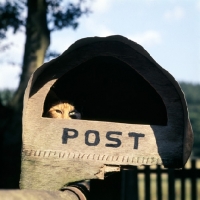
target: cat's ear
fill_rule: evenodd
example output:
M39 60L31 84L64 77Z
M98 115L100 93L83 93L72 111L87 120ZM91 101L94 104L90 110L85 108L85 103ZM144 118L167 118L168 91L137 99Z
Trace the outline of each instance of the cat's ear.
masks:
M48 93L45 100L44 105L44 110L43 114L47 112L50 107L56 102L60 101L60 99L52 88L51 88Z
M60 99L57 95L53 89L50 89L49 93L47 95L46 100L50 101L49 102L49 103L54 102L56 102L60 100Z
M43 115L41 116L46 116L46 114L51 106L56 102L59 102L60 100L60 99L53 89L54 88L51 88L48 93L45 100L43 110Z

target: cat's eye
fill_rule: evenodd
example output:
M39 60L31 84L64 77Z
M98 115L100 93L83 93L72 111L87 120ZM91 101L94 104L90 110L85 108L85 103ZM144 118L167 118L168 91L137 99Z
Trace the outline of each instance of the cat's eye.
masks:
M76 114L75 111L73 111L69 113L69 116L75 115Z
M69 115L72 119L76 119L76 112L75 111L71 111L70 113L69 111Z
M69 111L69 116L73 119L81 119L81 114L75 110L70 112Z
M57 109L55 111L60 114L62 114L62 111Z

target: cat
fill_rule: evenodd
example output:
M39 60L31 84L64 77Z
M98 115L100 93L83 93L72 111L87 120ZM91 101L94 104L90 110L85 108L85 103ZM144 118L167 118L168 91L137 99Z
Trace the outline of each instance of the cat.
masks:
M45 101L44 108L43 117L53 118L66 119L81 119L81 114L76 110L74 105L70 102L66 100L60 100L60 99L52 87L47 95L47 97Z
M77 111L73 105L66 101L59 101L55 103L48 109L48 110L44 116L45 117L53 118L66 119L81 119L81 114Z

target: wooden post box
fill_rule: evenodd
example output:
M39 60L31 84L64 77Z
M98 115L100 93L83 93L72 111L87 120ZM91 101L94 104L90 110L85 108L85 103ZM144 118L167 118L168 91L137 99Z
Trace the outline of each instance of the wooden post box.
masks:
M60 56L37 69L30 79L24 97L22 163L20 184L22 188L58 190L68 183L86 179L103 179L105 172L118 171L122 168L140 165L163 165L167 167L179 168L183 167L190 155L193 141L193 135L188 115L187 107L184 95L175 79L154 60L140 45L121 36L111 36L103 38L98 37L82 39L76 42ZM56 119L44 117L45 105L50 98L48 94L53 89L60 98L68 100L73 103L82 116L82 119Z

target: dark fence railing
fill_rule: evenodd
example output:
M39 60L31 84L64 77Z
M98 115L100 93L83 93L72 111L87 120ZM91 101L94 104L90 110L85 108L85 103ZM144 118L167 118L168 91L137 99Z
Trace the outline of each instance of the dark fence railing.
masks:
M200 160L189 160L185 167L182 169L165 169L161 166L153 167L149 166L141 167L136 167L132 170L124 170L122 173L122 185L121 200L164 200L174 200L178 199L183 200L196 200L200 199ZM197 194L199 190L199 195Z

